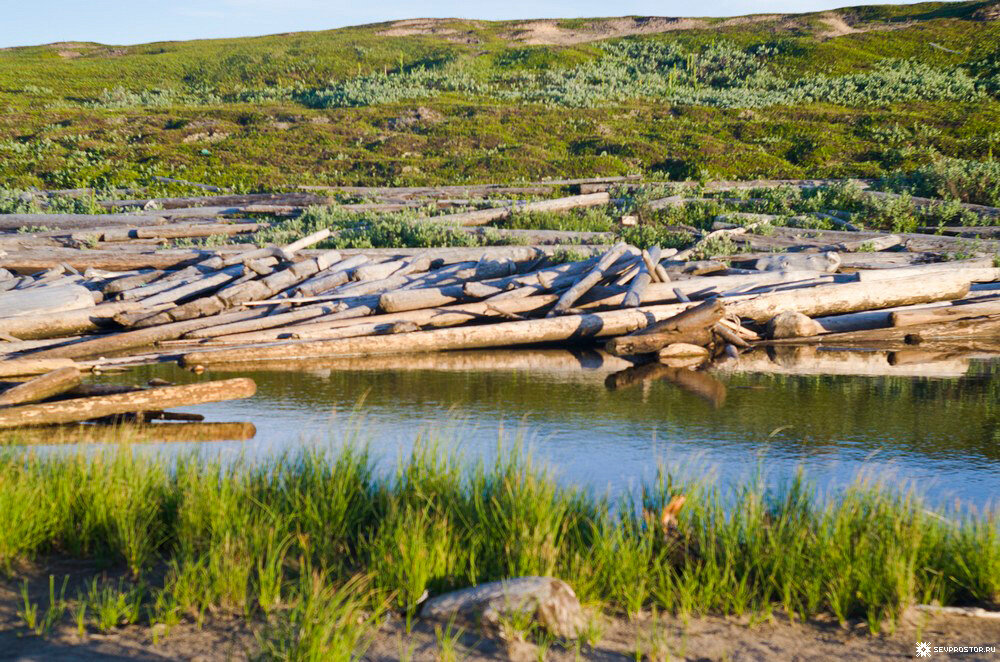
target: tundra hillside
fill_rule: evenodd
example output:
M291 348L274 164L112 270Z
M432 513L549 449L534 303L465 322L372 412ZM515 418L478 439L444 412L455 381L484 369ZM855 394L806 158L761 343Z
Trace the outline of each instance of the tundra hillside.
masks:
M364 184L421 185L639 173L655 179L721 179L874 176L913 171L936 163L994 184L972 193L952 181L914 194L949 194L986 205L999 203L993 152L1000 144L1000 4L979 2L840 9L826 13L710 19L625 18L499 22L421 19L324 31L250 38L112 46L90 43L64 43L0 50L0 183L10 189L148 186L155 175L207 182L239 191L280 189L305 184Z

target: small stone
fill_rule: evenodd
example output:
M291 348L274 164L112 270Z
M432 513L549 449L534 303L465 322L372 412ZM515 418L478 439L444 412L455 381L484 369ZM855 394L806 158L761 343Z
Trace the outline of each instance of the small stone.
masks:
M638 225L638 217L633 215L625 215L621 217L621 225L626 226L634 226Z

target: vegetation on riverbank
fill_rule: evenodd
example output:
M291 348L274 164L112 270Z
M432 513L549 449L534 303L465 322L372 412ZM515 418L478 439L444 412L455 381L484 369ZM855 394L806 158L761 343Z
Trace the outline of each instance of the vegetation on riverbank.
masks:
M0 52L0 181L8 186L53 188L149 186L152 175L171 175L240 190L274 189L302 184L434 184L641 173L671 179L881 175L918 168L949 157L989 163L1000 139L998 40L1000 28L988 1L849 8L814 14L692 20L675 23L665 19L585 19L553 22L541 36L534 23L448 20L361 26L321 32L118 47L80 43L16 48Z
M23 624L40 635L71 616L83 634L140 622L162 633L183 620L198 622L225 613L254 623L265 659L345 659L362 647L387 609L413 617L425 590L432 594L514 575L553 575L568 581L586 603L624 615L652 608L687 616L708 613L765 618L779 610L796 619L829 612L842 621L860 619L874 632L893 623L907 605L937 600L944 604L995 604L1000 602L1000 532L996 514L931 510L918 496L863 482L827 498L818 497L802 478L768 490L759 481L733 487L684 480L665 471L641 491L614 501L560 485L518 448L504 450L496 462L464 469L460 458L431 444L419 444L390 476L378 471L366 452L350 447L332 455L308 451L262 466L217 464L188 457L171 460L136 454L126 447L92 454L32 455L9 451L0 456L0 566L15 581L32 563L54 558L88 559L106 570L74 595L60 589L62 577L53 578L50 602L24 601ZM675 494L687 495L676 541L647 525L642 511L657 511Z

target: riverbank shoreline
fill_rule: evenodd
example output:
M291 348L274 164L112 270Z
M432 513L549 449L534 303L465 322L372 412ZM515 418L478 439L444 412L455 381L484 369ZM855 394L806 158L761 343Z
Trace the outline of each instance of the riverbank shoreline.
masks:
M614 501L558 484L515 445L491 463L468 466L432 444L418 444L389 477L378 473L365 449L289 454L266 466L238 466L180 456L171 460L134 454L127 446L61 456L8 451L0 456L0 566L4 574L5 629L55 643L68 627L82 640L120 637L127 630L164 643L178 633L230 623L263 659L358 659L363 650L382 651L383 631L402 618L405 627L421 624L447 645L449 625L424 620L425 599L474 585L524 576L559 577L569 585L589 615L573 639L561 643L529 614L503 612L489 639L522 640L536 646L596 647L612 633L654 611L685 622L766 623L777 620L824 623L881 636L906 628L914 605L935 603L995 609L1000 600L1000 535L996 511L965 512L931 509L914 493L900 493L891 485L865 481L820 499L802 475L780 487L686 482L663 470L656 480Z

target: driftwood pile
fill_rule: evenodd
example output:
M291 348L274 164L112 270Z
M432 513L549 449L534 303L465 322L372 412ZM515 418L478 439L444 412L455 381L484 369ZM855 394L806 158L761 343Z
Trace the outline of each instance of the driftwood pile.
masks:
M547 344L604 343L608 352L678 368L702 366L761 344L827 344L886 348L954 346L989 351L1000 350L1000 288L1000 270L993 256L941 262L958 237L860 232L837 214L841 232L777 227L764 234L753 230L776 219L730 213L683 250L592 243L573 247L590 258L560 262L562 246L541 244L477 248L310 250L330 235L327 229L281 247L227 246L212 250L167 251L13 247L0 257L0 378L7 365L41 376L0 393L0 427L54 423L163 410L168 407L253 394L252 382L231 379L196 394L193 385L89 396L86 407L75 398L31 404L75 393L80 371L173 360L196 370L238 362L410 353ZM399 204L448 196L516 192L500 187L446 187L442 189L367 189ZM528 204L554 211L609 202L606 181L579 182L580 195ZM240 201L211 197L156 201L159 215L170 209L220 209ZM508 206L432 218L472 226L505 217L515 207ZM745 252L719 260L704 255L719 237L739 243ZM158 228L160 237L181 236L170 223L117 228L145 241L144 227ZM92 227L77 231L99 232L103 244L116 235L106 228ZM656 200L657 205L683 204L687 198ZM999 249L987 240L979 247L985 254ZM216 229L218 217L201 219Z

